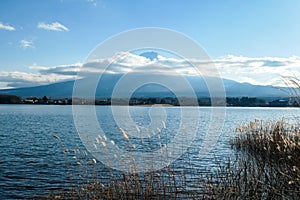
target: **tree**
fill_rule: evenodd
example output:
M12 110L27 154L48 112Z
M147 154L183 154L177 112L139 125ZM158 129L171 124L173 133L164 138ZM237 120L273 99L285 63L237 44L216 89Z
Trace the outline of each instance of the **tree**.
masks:
M43 101L47 101L48 99L45 95L42 99Z

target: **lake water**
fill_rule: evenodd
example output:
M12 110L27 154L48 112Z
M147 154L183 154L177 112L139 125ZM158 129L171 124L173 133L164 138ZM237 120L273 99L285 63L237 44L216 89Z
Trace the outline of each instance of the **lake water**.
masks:
M66 159L61 143L67 149L71 150L78 149L84 152L84 147L75 127L72 112L72 106L30 105L0 105L0 193L1 199L19 199L28 198L45 194L52 190L60 189L67 185L69 181L68 176L68 170L75 174L77 169L75 165L78 162L66 162L70 157L75 159L73 154L68 154ZM152 107L137 107L128 108L134 122L141 127L148 126L153 122L155 127L155 118L159 119L163 118L160 130L162 134L166 133L174 136L176 131L180 125L182 109L186 109L191 113L199 108L199 127L196 132L196 136L189 149L190 153L188 159L191 167L204 171L213 165L213 157L224 157L234 153L228 143L229 139L233 137L236 126L243 123L247 123L256 119L269 120L276 120L284 118L287 121L294 122L300 120L300 109L296 108L226 108L226 116L224 126L221 130L221 134L210 152L211 157L200 159L198 153L210 120L210 115L211 109L208 107L188 107L184 108L178 107L159 107L165 111L152 114L152 120L150 116ZM120 126L116 125L109 106L100 106L95 108L99 123L103 130L108 133L106 136L120 147L128 150L119 130ZM119 113L122 125L129 135L132 127L126 127L126 117ZM83 112L80 127L90 122ZM185 122L186 130L195 119L192 117ZM138 142L139 138L134 149L140 149L145 147ZM172 140L162 137L161 141L166 144ZM160 148L159 144L154 142L152 148ZM158 116L157 113L163 113L165 116ZM77 158L79 163L86 158L83 157L81 160ZM149 137L156 137L155 132ZM59 136L60 141L52 136ZM86 130L90 128L92 133L92 128L87 125ZM83 111L87 109L85 106L82 106ZM102 170L107 168L101 166ZM149 130L149 134L153 133Z

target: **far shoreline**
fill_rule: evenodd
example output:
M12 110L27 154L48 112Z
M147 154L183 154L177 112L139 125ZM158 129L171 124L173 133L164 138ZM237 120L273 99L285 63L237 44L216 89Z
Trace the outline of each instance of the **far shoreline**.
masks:
M38 105L45 106L94 106L98 107L105 106L119 106L138 107L181 107L204 107L209 108L207 107L220 108L283 108L281 109L285 108L289 109L290 108L300 108L299 106L228 106L230 105L221 106L201 105L182 105L162 104L142 104L128 105L120 104L110 105L106 105L86 104L37 104L31 103L33 104L23 103L0 103L0 106L11 105L19 105L38 106Z

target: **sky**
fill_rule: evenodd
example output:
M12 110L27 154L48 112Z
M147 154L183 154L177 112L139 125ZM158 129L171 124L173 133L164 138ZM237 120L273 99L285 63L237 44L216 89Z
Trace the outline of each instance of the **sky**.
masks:
M124 1L120 0L29 0L25 1L17 0L1 0L0 5L0 88L23 87L50 83L72 79L76 70L82 66L90 52L100 43L114 35L127 30L146 27L157 27L171 29L184 34L191 38L204 48L209 56L213 59L223 78L260 85L281 85L282 76L300 76L300 1L296 0L250 0L243 1L235 0L192 0L188 1L176 0L147 0L143 1L133 0ZM167 58L161 58L158 63ZM194 62L200 65L199 61Z

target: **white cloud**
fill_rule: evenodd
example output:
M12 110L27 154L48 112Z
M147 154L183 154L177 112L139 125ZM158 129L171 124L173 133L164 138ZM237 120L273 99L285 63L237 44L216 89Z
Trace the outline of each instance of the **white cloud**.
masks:
M30 48L34 48L34 45L32 41L25 40L21 40L20 43L20 47L24 49Z
M147 75L155 74L178 75L199 76L199 72L201 76L217 76L217 71L222 78L229 79L241 82L246 82L257 85L264 85L285 86L284 82L282 79L283 76L295 76L300 77L300 57L294 56L285 58L277 57L259 57L227 56L213 61L207 60L201 60L191 59L189 62L183 59L169 58L158 56L158 58L153 60L126 52L120 52L115 54L112 58L98 59L85 63L78 63L51 67L41 66L30 66L29 68L37 73L13 72L0 72L0 86L6 84L6 87L16 87L22 85L33 85L48 84L60 81L75 79L79 72L81 76L99 75L101 73L118 74L133 73Z
M75 77L52 74L40 74L21 72L16 71L12 72L0 72L0 81L1 79L0 85L2 85L2 88L23 87L35 86L40 85L48 84L72 79Z
M2 24L4 23L0 22L0 29L7 30L8 31L12 31L16 30L13 26Z
M289 57L285 58L281 57L252 57L234 56L230 55L230 56L215 60L215 64L219 71L222 77L240 82L247 82L252 84L261 85L270 85L285 86L285 82L281 79L286 76L293 76L300 77L300 57L294 56Z
M300 58L295 56L286 58L266 57L251 58L253 57L232 56L232 55L212 61L206 60L201 60L191 59L189 63L183 59L167 58L160 56L156 59L152 61L146 58L125 52L116 53L112 58L94 60L84 64L69 65L39 69L40 73L46 74L50 73L68 75L74 75L78 72L86 75L105 72L113 74L120 73L137 73L179 75L200 76L217 76L218 74L223 78L234 80L240 82L246 82L257 85L271 85L284 86L282 79L283 76L296 76L300 77Z
M58 22L54 22L50 24L47 24L43 22L39 22L41 23L38 23L37 27L41 29L55 31L69 31L69 29L65 26Z

